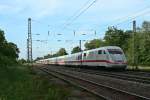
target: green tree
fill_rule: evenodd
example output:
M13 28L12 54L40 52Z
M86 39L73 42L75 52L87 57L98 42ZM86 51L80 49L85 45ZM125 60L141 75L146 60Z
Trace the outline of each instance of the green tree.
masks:
M140 58L141 64L146 65L150 65L150 22L146 21L144 21L142 25L142 31L141 35L142 33L141 38L142 38L141 45L141 51L140 49L141 53L140 56L141 54Z
M50 58L54 56L50 54L48 54L44 56L44 59Z
M125 52L127 50L127 46L126 45L128 41L128 40L131 36L132 31L128 31L124 32L123 30L118 29L114 27L109 27L105 34L104 38L105 42L105 45L112 46L117 46L121 47Z
M2 46L6 41L4 34L4 31L0 30L0 46Z
M132 34L131 38L129 38L126 46L128 47L126 52L127 60L128 58L128 63L132 65L139 64L140 64L140 60L141 54L140 49L141 51L142 41L141 43L142 39L141 35L143 34L140 33L132 33Z
M146 32L150 32L150 22L148 21L144 21L142 25L142 31Z
M26 60L22 58L23 59L19 59L18 61L20 64L24 64L28 62Z
M58 52L57 53L56 52L57 56L61 56L66 55L68 54L65 49L66 48L60 48Z
M38 57L33 61L37 61L43 59L43 57Z
M86 50L94 49L99 47L104 46L104 42L100 39L96 39L92 40L90 42L86 42L84 46L85 46Z
M8 49L7 53L9 53L8 57L9 56L13 58L16 59L20 56L19 55L20 52L18 47L17 49L17 45L11 42L10 42L6 45L8 45Z
M75 46L71 52L72 54L75 53L81 52L81 49L78 45L76 48Z
M135 60L138 65L150 65L150 22L144 21L141 28L139 28L138 32L134 33L134 34L132 32L132 37L130 38L128 42L128 46L126 47L128 47L127 54L128 62L129 64L133 64L133 60L136 59ZM133 39L133 35L134 35L134 42ZM133 58L134 56L134 59Z
M19 57L19 50L16 45L17 44L15 44L11 42L7 42L7 40L6 40L4 35L4 31L0 30L0 64L3 65L9 65L17 62L17 58Z

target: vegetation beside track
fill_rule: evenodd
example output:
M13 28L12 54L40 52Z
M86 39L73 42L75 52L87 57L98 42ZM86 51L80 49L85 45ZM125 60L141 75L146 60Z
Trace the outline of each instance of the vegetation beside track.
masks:
M14 64L17 64L17 60L19 56L19 49L16 44L13 43L6 40L4 31L0 29L0 66L6 66Z
M53 84L52 83L51 85L47 79L37 75L31 70L30 66L21 66L13 67L15 66L11 66L7 67L0 67L0 100L65 100L69 94L68 91Z
M128 65L127 70L136 71L149 71L150 73L150 66L136 66L138 67L134 66L129 66Z
M49 81L40 76L36 75L30 67L31 66L26 66L20 65L18 65L26 62L26 61L22 59L23 60L18 60L19 54L19 49L16 44L13 43L6 40L4 31L0 29L0 100L65 100L68 94L66 91L61 88L58 87L58 86L51 84L49 84Z

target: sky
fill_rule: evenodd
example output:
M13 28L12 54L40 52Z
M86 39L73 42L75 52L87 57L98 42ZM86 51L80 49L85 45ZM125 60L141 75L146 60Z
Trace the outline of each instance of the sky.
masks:
M79 45L79 40L82 40L82 47L84 50L84 43L89 41L93 39L103 39L108 26L115 26L120 29L127 30L132 30L132 21L135 20L137 21L137 26L141 26L142 22L145 20L150 21L150 0L0 0L0 29L4 30L6 38L9 42L13 42L17 45L20 50L20 58L25 58L26 60L27 54L27 45L28 23L28 18L31 18L32 26L33 51L33 58L39 57L51 53L55 53L61 48L66 48L67 52L70 53L72 48ZM36 40L44 40L41 42ZM92 5L89 7L90 3ZM75 30L75 35L73 34ZM96 35L94 34L96 30Z

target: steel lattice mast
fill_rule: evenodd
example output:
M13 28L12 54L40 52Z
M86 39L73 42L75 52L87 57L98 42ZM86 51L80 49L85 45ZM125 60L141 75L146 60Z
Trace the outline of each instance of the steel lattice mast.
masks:
M31 27L31 18L28 18L28 33L27 46L27 60L30 62L32 62L32 40Z

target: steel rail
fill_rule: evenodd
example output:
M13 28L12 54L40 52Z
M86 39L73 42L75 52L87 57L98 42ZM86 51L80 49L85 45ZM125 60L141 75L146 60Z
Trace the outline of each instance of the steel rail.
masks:
M52 74L52 72L54 76L61 77L62 76L55 75L57 74L54 75L54 73L56 73L63 76L72 78L73 80L71 81L78 80L83 81L94 86L96 86L100 88L105 88L110 90L111 91L116 93L116 92L121 94L124 95L135 98L139 100L150 100L150 98L145 97L134 93L129 92L122 90L109 86L94 82L87 79L82 78L77 76L73 76L67 73L62 72L58 71L54 70L56 71L52 70L46 68L44 69L40 69L42 70L49 74ZM94 91L92 91L89 89L85 87L81 86L79 86L90 92L100 97L103 97L105 99L111 99L107 97L106 96L102 96L102 95ZM66 80L65 77L64 79ZM68 79L67 80L68 82Z
M98 72L100 71L88 70L78 70L76 71L90 74L100 75L105 76L112 77L125 80L137 82L146 84L150 84L150 78L149 77L145 77L141 76L131 75L119 73L105 72L100 72L102 71Z

